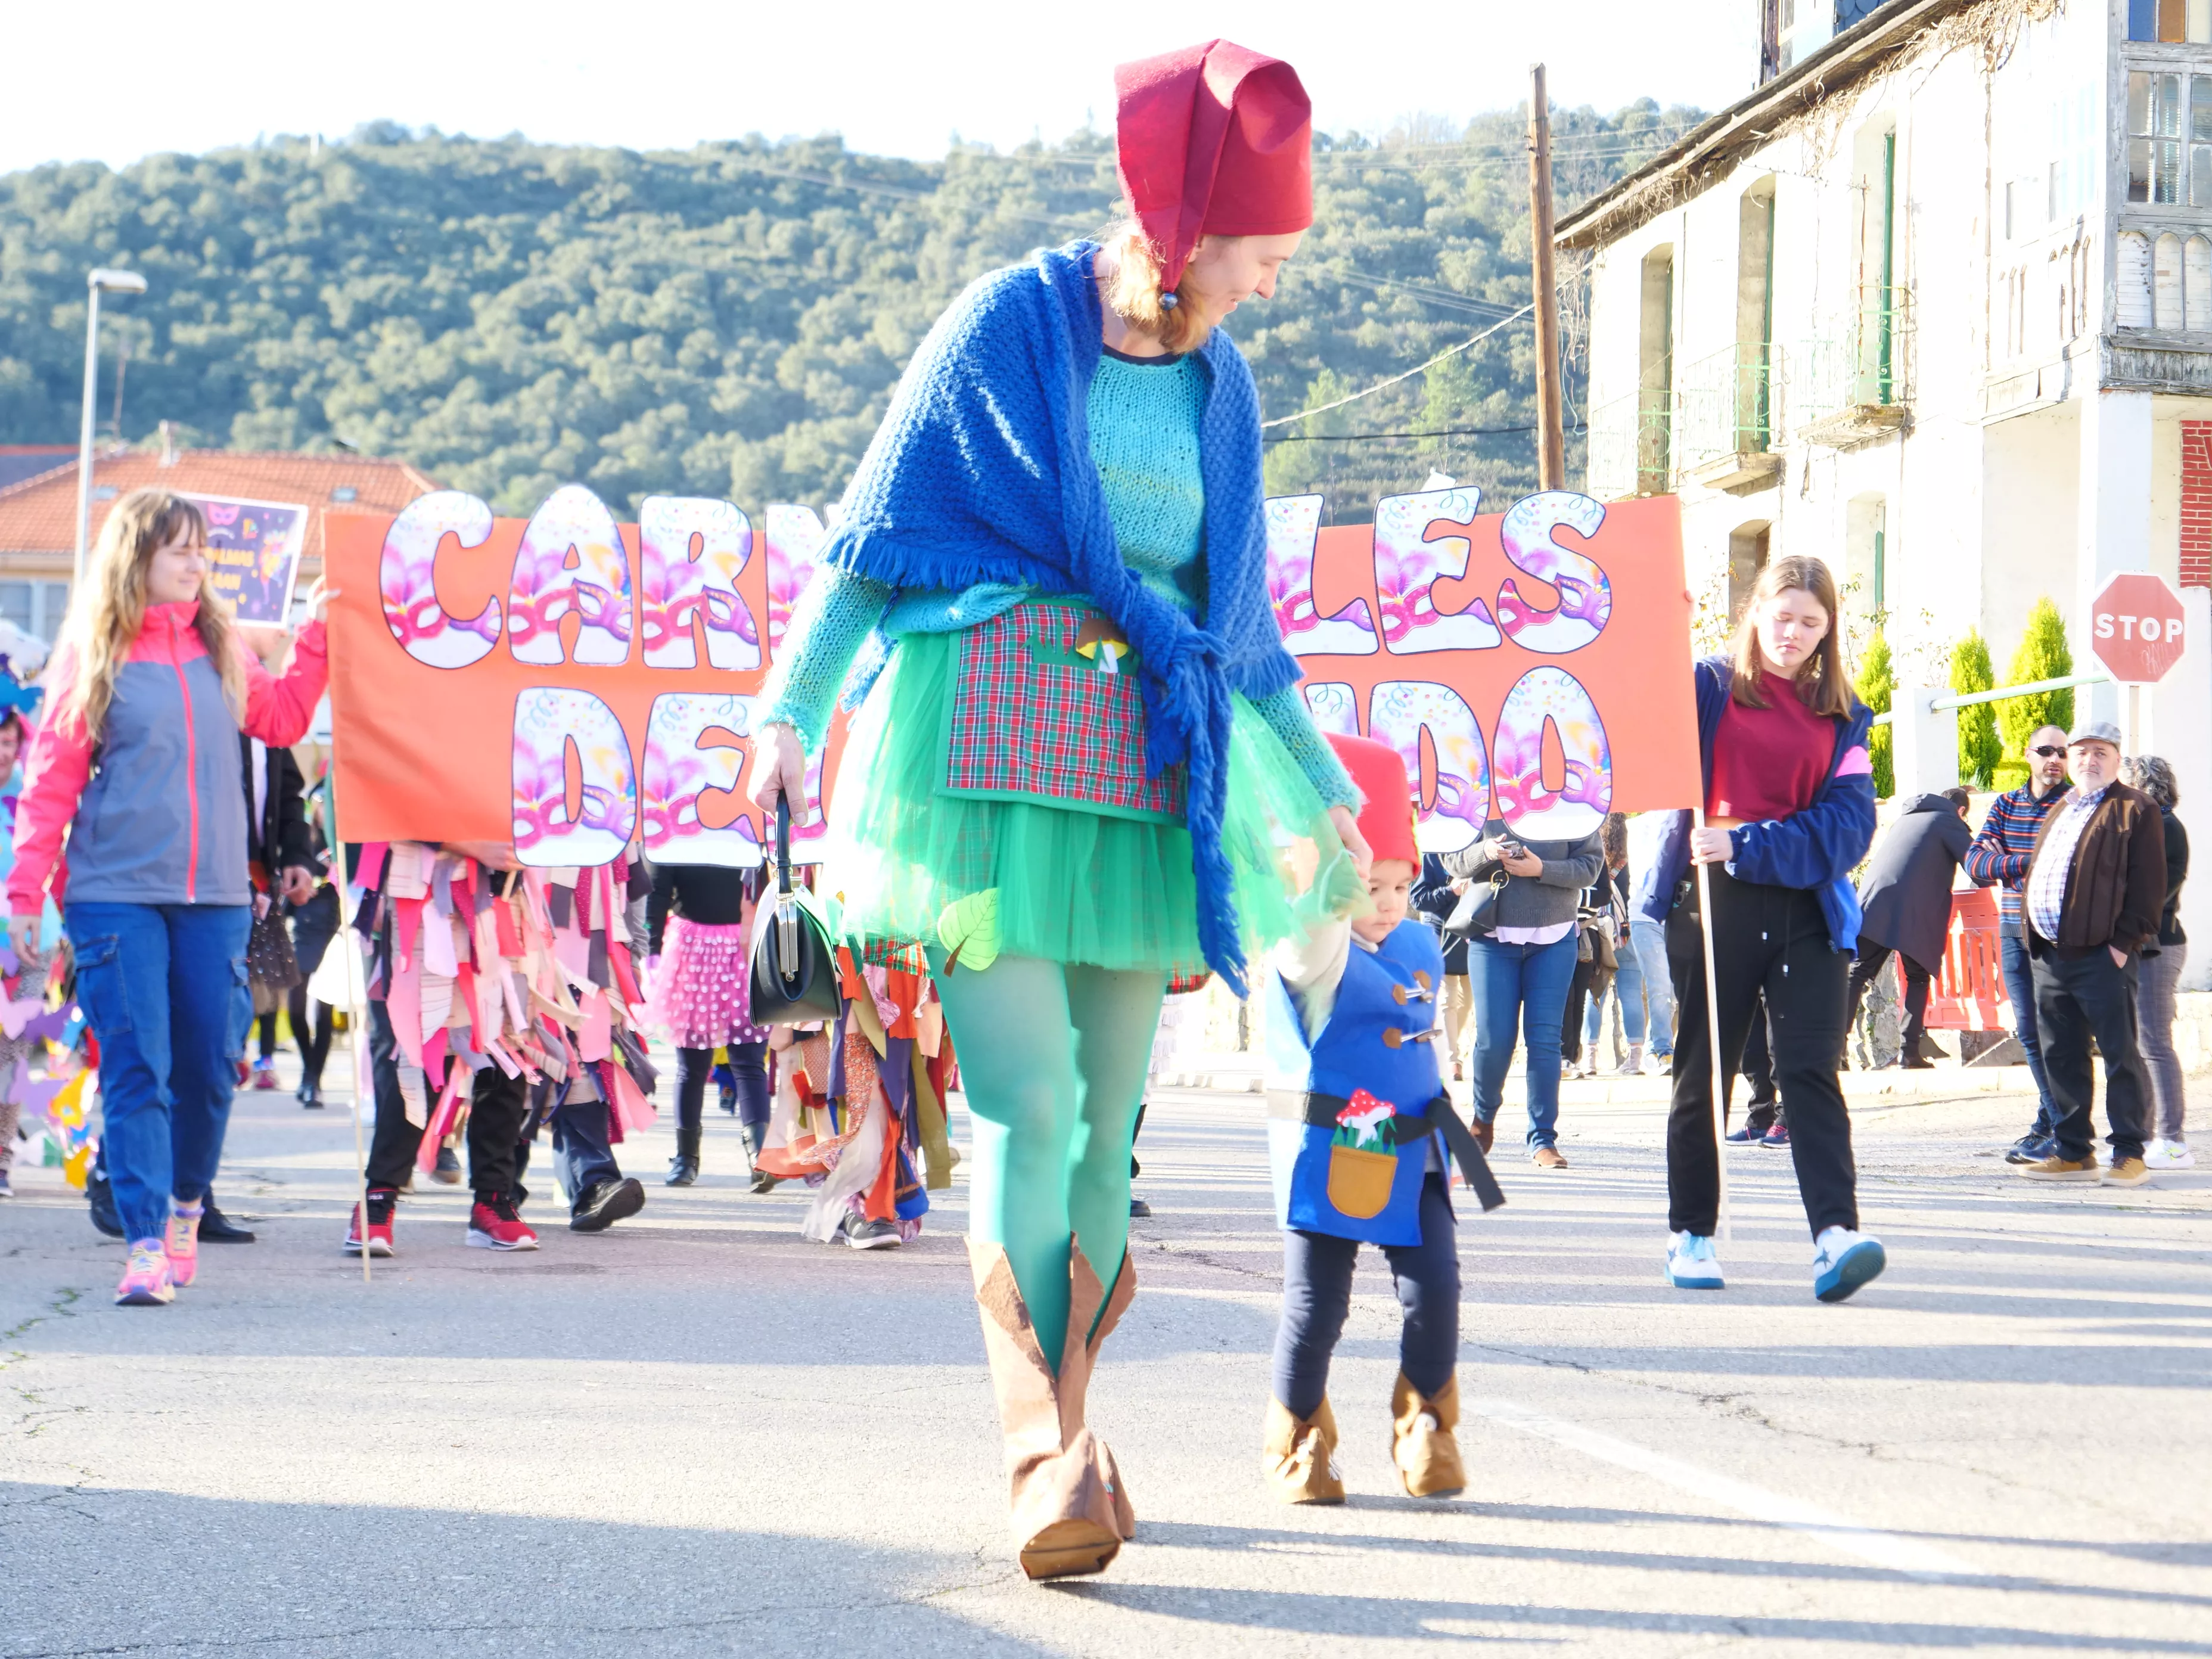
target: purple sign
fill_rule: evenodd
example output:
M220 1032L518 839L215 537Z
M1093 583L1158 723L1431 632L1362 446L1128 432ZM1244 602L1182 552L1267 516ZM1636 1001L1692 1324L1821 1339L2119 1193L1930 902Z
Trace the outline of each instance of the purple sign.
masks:
M283 626L288 619L309 511L307 506L216 497L191 496L207 520L212 587L232 605L239 623Z

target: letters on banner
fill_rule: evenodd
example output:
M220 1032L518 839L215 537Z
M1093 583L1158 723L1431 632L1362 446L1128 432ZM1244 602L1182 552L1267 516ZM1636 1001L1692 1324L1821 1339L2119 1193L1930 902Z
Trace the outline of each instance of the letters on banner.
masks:
M588 489L569 484L550 495L528 521L497 519L480 499L455 490L425 495L392 520L342 518L327 523L334 604L333 696L340 807L349 840L508 839L534 866L598 866L639 836L656 861L750 866L762 860L762 825L743 799L760 689L816 565L825 529L809 507L769 505L759 529L726 501L649 496L635 526L622 525ZM1304 695L1322 729L1367 734L1397 746L1419 785L1421 846L1443 853L1467 846L1493 816L1526 838L1581 836L1611 811L1685 805L1698 775L1678 517L1668 497L1605 505L1568 491L1534 494L1501 514L1480 514L1480 491L1454 488L1384 499L1371 526L1325 527L1320 495L1268 501L1268 587L1284 636L1305 668ZM843 719L809 773L817 799L835 790ZM803 856L818 859L824 823L817 810L795 832Z

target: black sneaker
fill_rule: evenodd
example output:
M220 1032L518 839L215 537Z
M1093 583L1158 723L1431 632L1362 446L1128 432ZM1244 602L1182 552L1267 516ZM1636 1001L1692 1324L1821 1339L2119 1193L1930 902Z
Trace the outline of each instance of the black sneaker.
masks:
M111 1182L104 1174L95 1172L88 1178L86 1190L92 1223L99 1231L109 1237L119 1239L125 1236L116 1206Z
M462 1177L462 1168L453 1146L441 1145L437 1152L432 1175L433 1178L442 1184L459 1185Z
M295 1097L303 1109L321 1109L324 1103L319 1081L313 1079L303 1079L295 1092Z
M572 1208L571 1230L579 1232L594 1232L605 1230L616 1222L641 1212L645 1204L645 1193L641 1182L633 1177L598 1182L580 1195Z
M896 1225L890 1221L869 1219L858 1212L848 1212L839 1230L846 1243L854 1249L868 1250L899 1248L902 1243Z
M1151 1217L1152 1212L1147 1202L1133 1194L1129 1201L1129 1214L1132 1218L1147 1218Z
M2055 1153L2055 1146L2050 1138L2037 1131L2032 1130L2005 1152L2005 1162L2013 1164L2025 1164L2039 1163Z

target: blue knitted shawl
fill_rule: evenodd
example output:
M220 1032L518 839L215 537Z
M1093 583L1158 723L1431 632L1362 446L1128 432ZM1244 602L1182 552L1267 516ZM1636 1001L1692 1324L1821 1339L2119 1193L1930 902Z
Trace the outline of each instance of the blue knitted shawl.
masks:
M1080 241L979 278L939 319L915 355L844 497L840 521L822 552L826 562L898 588L958 590L991 581L1085 596L1122 629L1136 650L1145 698L1148 764L1152 773L1185 763L1200 939L1208 963L1241 995L1244 982L1230 866L1221 842L1232 690L1256 701L1297 681L1301 671L1281 641L1268 596L1257 393L1249 368L1227 334L1216 328L1197 354L1209 378L1200 429L1205 511L1204 626L1150 588L1123 563L1090 446L1086 393L1102 356L1102 313L1091 271L1097 244Z

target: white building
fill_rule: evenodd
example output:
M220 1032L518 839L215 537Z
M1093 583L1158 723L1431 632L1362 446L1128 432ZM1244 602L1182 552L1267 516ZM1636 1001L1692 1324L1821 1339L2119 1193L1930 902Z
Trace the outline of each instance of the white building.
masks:
M1882 612L1902 678L1941 684L1950 646L1972 626L1987 637L2001 678L2033 600L2048 594L2069 621L2079 669L2093 666L2076 619L2112 572L2148 568L2191 590L2193 632L2201 634L2212 568L2212 0L1893 0L1858 22L1851 0L1813 20L1815 0L1782 0L1778 73L1559 225L1559 246L1591 256L1589 491L1601 499L1672 491L1680 498L1692 587L1711 599L1710 623L1775 553L1817 553L1837 570L1859 636L1870 613ZM2207 658L2193 654L2158 693L2142 735L2171 754L2205 736ZM2080 705L2123 718L2121 694L2100 686ZM2188 782L2212 797L2212 748Z

